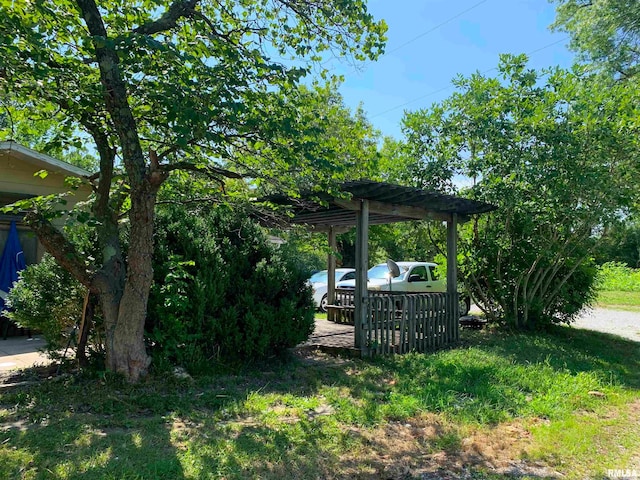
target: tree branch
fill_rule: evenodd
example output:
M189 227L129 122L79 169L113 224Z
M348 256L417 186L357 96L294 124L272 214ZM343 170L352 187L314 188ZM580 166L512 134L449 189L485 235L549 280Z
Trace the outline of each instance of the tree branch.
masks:
M129 104L126 88L119 67L119 59L115 49L107 44L108 35L99 10L94 0L76 0L90 34L93 38L93 44L100 71L101 80L104 87L105 104L118 135L122 149L123 158L132 186L139 186L146 180L146 167L142 150L136 122Z
M218 179L224 177L234 179L242 179L244 175L235 172L210 165L204 165L200 166L189 162L178 162L173 164L160 165L158 168L159 170L167 173L176 170L183 170L203 173L213 178Z
M30 211L25 215L24 220L27 225L32 229L41 243L45 248L56 260L60 265L68 271L87 288L92 289L93 273L89 271L86 265L72 243L57 229L50 222L35 211Z
M200 0L176 0L162 16L157 20L150 22L148 22L134 29L132 32L143 35L152 35L156 33L164 32L175 28L179 19L184 18L192 17L196 12L195 8Z

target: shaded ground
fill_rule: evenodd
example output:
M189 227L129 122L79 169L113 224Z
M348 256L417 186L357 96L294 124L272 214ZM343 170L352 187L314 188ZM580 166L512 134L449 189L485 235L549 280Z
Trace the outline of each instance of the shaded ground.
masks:
M558 478L604 478L608 468L640 469L640 399L640 343L574 328L556 327L551 334L537 335L465 330L460 348L443 350L434 354L397 356L366 361L330 356L303 348L283 363L274 359L248 369L192 380L161 377L131 387L107 376L60 375L42 368L20 378L17 372L0 372L0 383L28 382L19 386L0 388L0 478L49 478L47 471L57 472L59 478L229 478L301 479L334 478L372 480ZM350 328L318 319L314 340L350 336ZM618 311L612 313L605 326L622 322ZM36 380L54 376L44 383Z
M630 389L640 389L640 362L634 342L561 326L553 335L508 335L483 331L465 332L461 348L441 351L432 355L407 355L369 361L331 356L303 349L286 362L271 361L247 371L185 381L162 377L131 386L109 377L61 375L44 382L0 390L0 478L14 479L39 478L131 478L148 479L217 478L406 480L443 479L493 480L521 478L540 479L603 479L607 468L640 468L639 460L624 453L639 452L640 399L614 401ZM494 420L484 418L479 412L503 412ZM612 384L603 379L602 371L617 378ZM602 463L608 456L615 463Z
M316 319L314 331L307 341L300 346L312 346L323 345L346 348L354 348L354 331L355 327L352 325L345 325L339 324L323 319Z

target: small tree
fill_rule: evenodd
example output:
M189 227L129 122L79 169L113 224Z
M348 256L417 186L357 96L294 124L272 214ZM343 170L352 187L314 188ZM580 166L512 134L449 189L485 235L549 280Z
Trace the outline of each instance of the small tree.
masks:
M9 293L7 305L9 309L7 316L21 326L42 332L46 342L46 348L50 355L55 356L67 343L75 325L79 323L82 316L83 305L87 290L66 271L56 263L50 255L45 255L40 263L30 265L20 273L20 279L14 286Z

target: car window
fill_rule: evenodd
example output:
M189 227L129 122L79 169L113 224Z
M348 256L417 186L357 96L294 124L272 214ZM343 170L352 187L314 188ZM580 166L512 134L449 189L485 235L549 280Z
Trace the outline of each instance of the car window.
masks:
M312 283L327 283L327 277L328 273L325 269L324 271L320 271L315 273L310 277L309 281Z
M412 269L410 276L415 275L419 275L420 277L420 281L426 281L428 280L426 268L425 266L417 266Z
M342 277L342 281L346 280L350 280L355 279L355 272L348 272Z
M432 280L435 281L439 279L439 275L437 274L436 267L434 266L429 266L429 270L431 277Z

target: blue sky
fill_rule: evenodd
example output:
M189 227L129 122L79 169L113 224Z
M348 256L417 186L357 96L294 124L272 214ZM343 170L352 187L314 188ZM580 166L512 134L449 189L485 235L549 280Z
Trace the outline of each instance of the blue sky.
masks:
M362 64L357 67L335 60L326 66L334 73L344 75L345 80L340 90L348 106L353 108L362 103L369 119L385 135L401 138L400 125L404 110L417 110L449 96L453 91L450 80L458 74L468 75L476 71L484 72L496 66L501 53L530 53L530 67L543 68L557 65L568 67L573 63L574 55L567 48L566 34L551 32L548 28L555 16L554 5L544 0L368 0L368 8L375 17L384 19L388 25L386 54L377 61ZM486 75L496 74L495 70Z

